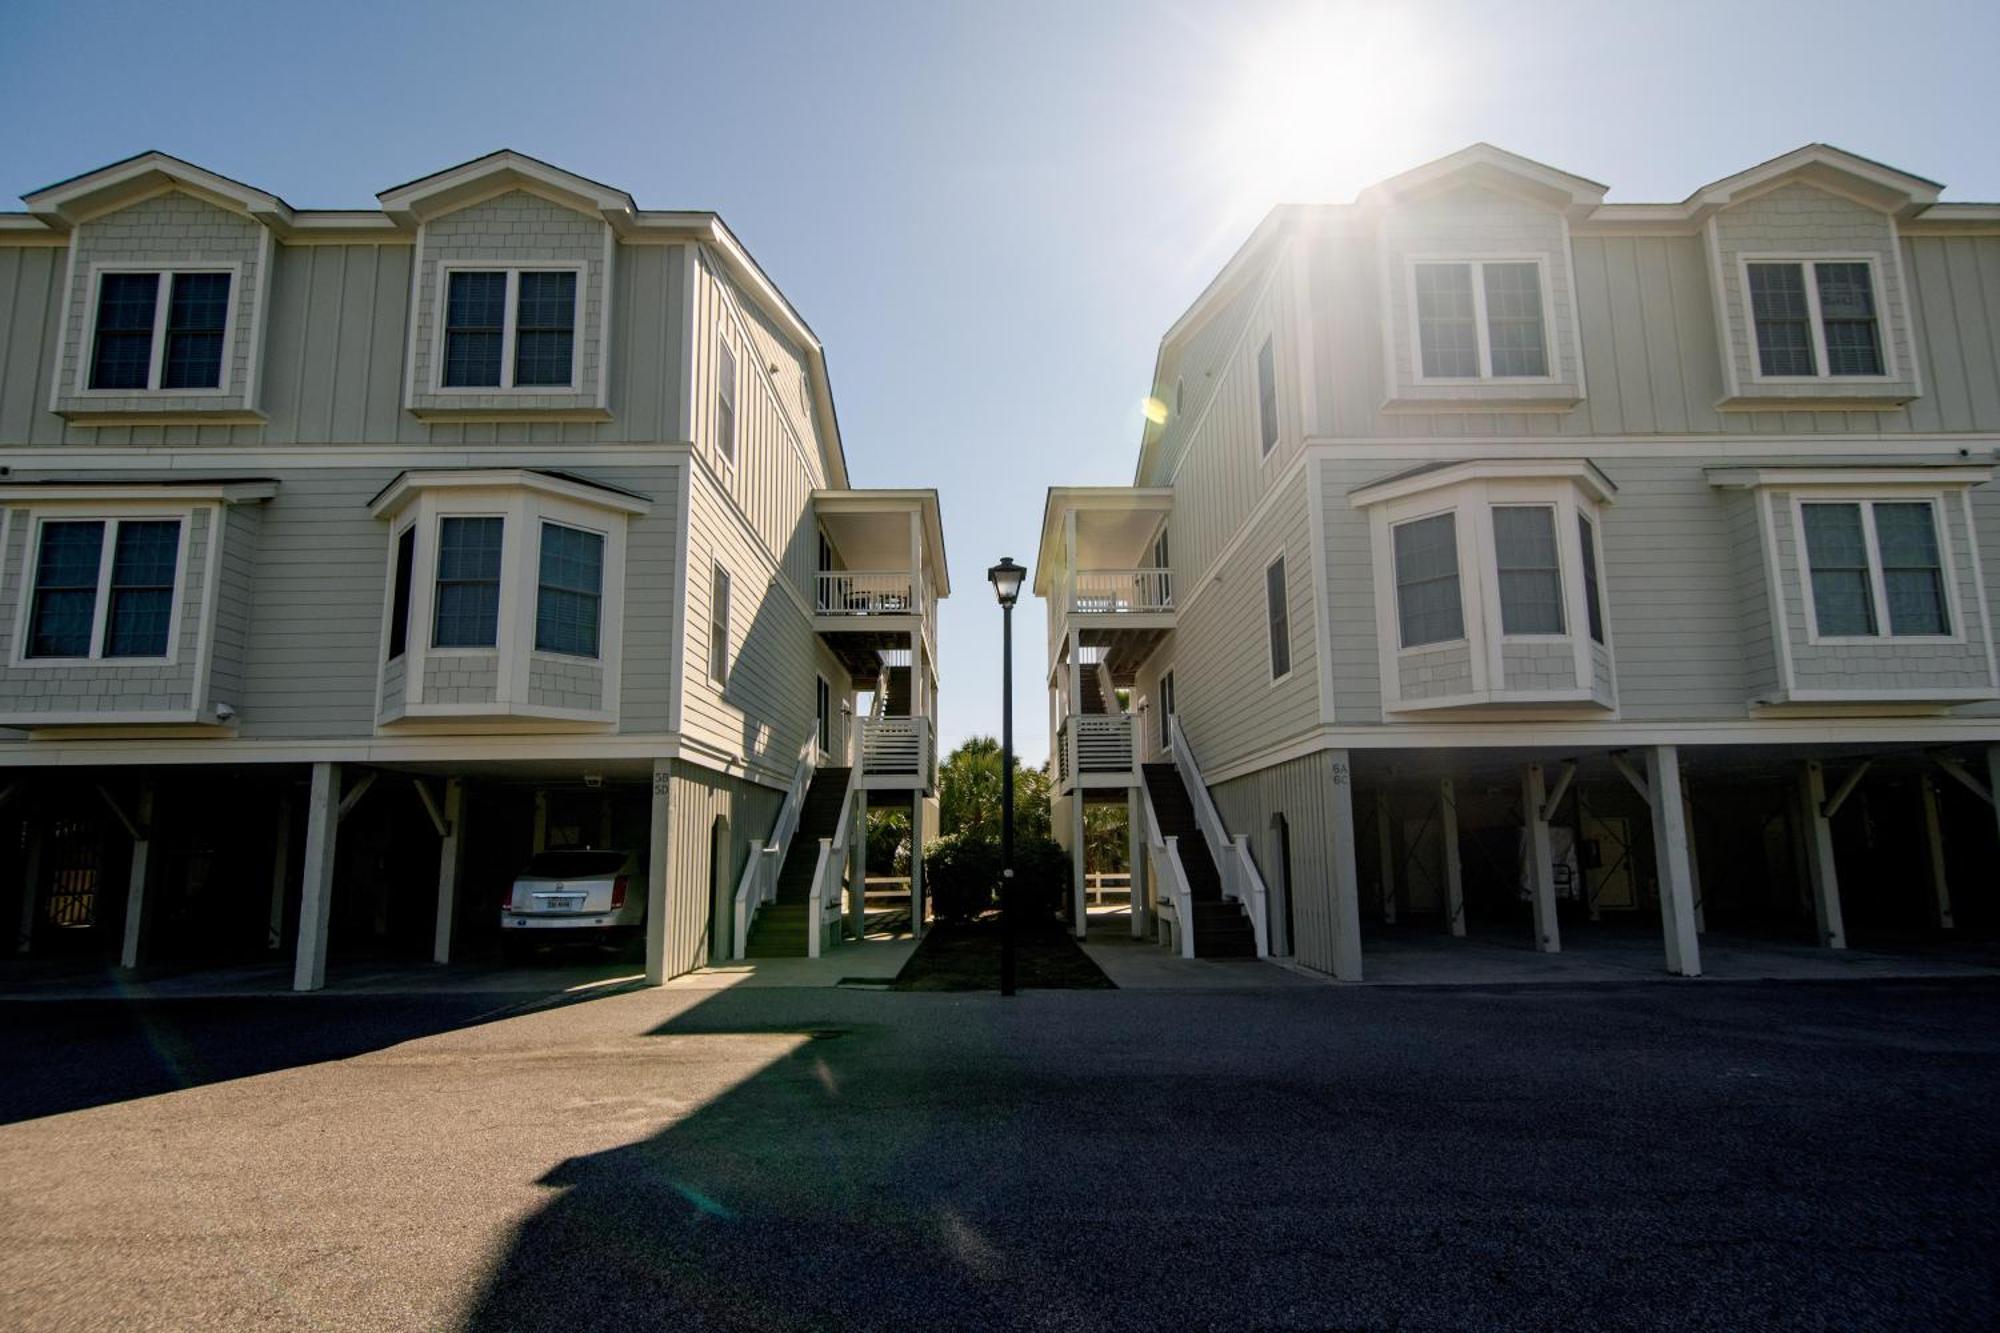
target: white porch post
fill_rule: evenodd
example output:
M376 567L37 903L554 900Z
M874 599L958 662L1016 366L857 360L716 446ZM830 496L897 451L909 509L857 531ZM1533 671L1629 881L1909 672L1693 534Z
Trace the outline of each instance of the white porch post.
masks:
M1846 947L1835 853L1829 818L1826 811L1827 797L1823 765L1815 759L1804 763L1801 781L1801 798L1805 820L1805 837L1813 908L1818 942L1829 948L1842 949Z
M924 793L920 789L913 792L910 815L911 843L910 866L910 897L911 927L913 936L920 938L924 935L925 905L923 871L923 854L926 810Z
M1647 796L1650 809L1667 965L1669 972L1690 978L1701 975L1699 945L1694 922L1694 894L1688 848L1677 747L1664 745L1648 747L1645 752Z
M155 786L149 778L141 782L135 811L127 905L120 963L126 968L135 968L143 961L148 950L147 928L152 909L151 881L154 867L150 854L155 801Z
M1385 924L1394 925L1397 919L1397 896L1392 823L1388 788L1386 784L1378 791L1375 803L1375 817L1378 852L1380 904Z
M534 794L532 838L531 850L536 854L546 850L548 814L548 795L545 789L537 788Z
M41 901L44 817L40 809L31 809L28 824L28 839L22 877L17 952L25 955L31 951L34 940L36 915Z
M1543 766L1532 762L1525 767L1523 781L1523 803L1527 834L1532 896L1532 912L1537 951L1553 953L1560 951L1560 944L1550 826L1547 819L1547 794Z
M1329 835L1331 858L1333 938L1332 973L1338 980L1356 982L1363 980L1360 928L1356 829L1352 801L1351 763L1348 750L1329 751L1328 785ZM1292 943L1293 955L1297 956L1297 945Z
M1446 877L1446 898L1445 907L1450 935L1462 938L1466 933L1462 879L1454 782L1447 777L1440 780L1440 817Z
M445 830L440 842L438 884L434 940L434 961L440 964L450 963L454 933L456 889L462 876L465 841L462 835L464 796L462 779L454 777L446 780L443 810Z
M1085 939L1087 930L1087 896L1084 789L1079 786L1074 790L1070 804L1071 816L1073 884L1073 934L1078 939Z
M649 817L649 856L648 860L645 981L649 986L663 985L667 978L667 958L669 887L671 760L657 758L653 764L652 787Z
M1996 819L1996 823L2000 823L2000 743L1986 747L1987 786L1989 797L1989 807Z
M312 991L324 988L328 937L338 833L341 765L322 762L313 764L308 806L301 903L293 987L294 991Z
M1683 779L1682 797L1683 819L1687 839L1690 879L1694 899L1693 914L1696 934L1705 933L1705 900L1700 876L1698 844L1695 831L1694 808Z
M1919 780L1931 882L1932 922L1940 929L1949 930L1955 927L1948 884L1937 789L1932 779L1927 775Z
M1146 880L1146 846L1143 825L1144 816L1141 789L1135 787L1128 789L1128 875L1130 887L1130 935L1136 939L1144 939L1147 933Z
M846 872L848 881L847 930L851 938L859 940L865 936L866 849L867 803L865 791L855 791L854 808L848 815L849 823Z
M288 785L279 790L276 805L276 821L269 900L267 946L272 951L282 949L289 881L289 869L293 799Z

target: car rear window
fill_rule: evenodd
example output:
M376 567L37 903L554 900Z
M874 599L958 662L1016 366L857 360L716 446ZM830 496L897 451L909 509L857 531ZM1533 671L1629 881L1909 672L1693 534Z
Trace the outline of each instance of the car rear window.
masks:
M532 857L525 870L525 875L562 879L590 878L615 874L625 862L627 854L617 851L591 850L546 851Z

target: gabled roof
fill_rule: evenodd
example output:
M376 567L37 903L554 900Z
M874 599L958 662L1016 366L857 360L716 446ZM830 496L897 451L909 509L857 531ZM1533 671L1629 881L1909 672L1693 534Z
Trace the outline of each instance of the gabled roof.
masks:
M1685 209L1711 211L1796 180L1818 185L1898 216L1912 215L1936 202L1943 185L1827 144L1814 142L1702 187L1682 202Z
M158 151L147 151L22 196L31 213L53 228L64 231L85 220L167 188L176 188L281 228L290 224L294 210L277 196Z
M378 193L383 212L403 225L412 225L509 189L525 189L584 212L596 213L622 234L630 229L638 210L630 194L510 149L502 149Z
M1533 198L1556 210L1582 217L1601 204L1609 187L1488 144L1480 142L1367 187L1356 197L1356 204L1382 206L1405 202L1464 184L1485 185Z

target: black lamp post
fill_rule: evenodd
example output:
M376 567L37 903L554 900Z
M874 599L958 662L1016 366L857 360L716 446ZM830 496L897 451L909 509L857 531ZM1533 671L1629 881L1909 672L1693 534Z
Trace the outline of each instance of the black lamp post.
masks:
M1027 571L1007 556L987 571L1003 613L1003 717L1001 762L1002 768L1002 881L1000 891L1002 938L1000 991L1003 996L1015 995L1016 983L1014 892L1014 780L1011 615Z

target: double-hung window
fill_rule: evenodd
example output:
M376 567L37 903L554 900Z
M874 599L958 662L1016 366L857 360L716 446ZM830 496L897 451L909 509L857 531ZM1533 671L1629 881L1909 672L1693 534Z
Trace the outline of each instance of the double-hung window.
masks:
M1160 680L1160 696L1159 745L1162 750L1171 749L1172 739L1171 732L1172 722L1176 709L1174 673L1170 670L1163 674Z
M1503 635L1560 634L1564 632L1563 593L1553 508L1544 506L1504 505L1491 509Z
M1745 263L1745 275L1755 339L1758 371L1765 378L1801 378L1878 377L1886 373L1872 264L1864 259L1754 261Z
M1823 638L1881 636L1885 619L1889 636L1944 636L1952 633L1935 508L1929 501L1802 502L1801 511L1816 633Z
M1412 264L1412 294L1420 375L1427 380L1537 379L1550 375L1541 267L1537 260L1422 261Z
M1267 629L1271 679L1275 682L1289 676L1291 665L1291 637L1289 619L1289 601L1285 558L1281 555L1266 568Z
M718 564L713 568L709 614L709 678L719 687L727 684L729 656L731 581L729 573Z
M535 640L535 650L591 658L598 656L605 537L598 533L547 521L542 524Z
M440 385L449 389L569 389L575 385L578 271L574 268L517 268L509 269L449 269L446 274L444 340Z
M177 519L53 520L40 525L25 657L34 658L158 658L168 656L180 552L181 520Z
M232 273L207 271L161 272L105 271L99 281L88 385L94 391L211 390L221 388L229 322Z
M717 376L716 443L718 451L724 463L734 466L737 456L737 362L732 347L725 341L720 343Z
M1579 512L1578 519L1581 556L1581 567L1589 632L1593 641L1601 644L1606 642L1604 628L1594 525L1590 519Z
M497 516L450 516L440 519L433 642L436 648L476 648L497 646L504 529L504 519Z
M1398 524L1392 529L1394 570L1400 644L1404 649L1455 641L1465 637L1457 545L1455 513L1447 512Z

